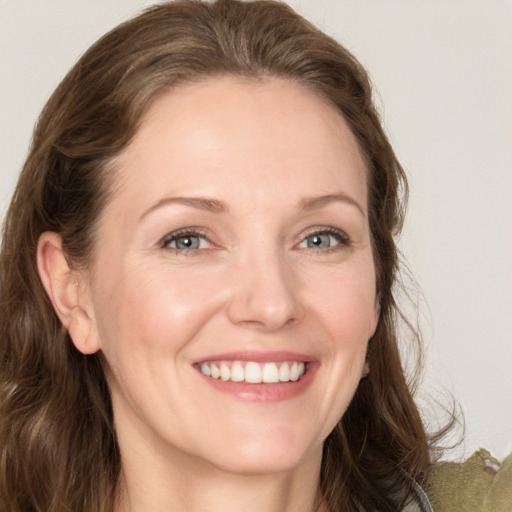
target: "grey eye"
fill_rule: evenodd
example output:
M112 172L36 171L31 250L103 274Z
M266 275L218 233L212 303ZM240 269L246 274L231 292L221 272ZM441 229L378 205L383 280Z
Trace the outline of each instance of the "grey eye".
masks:
M181 250L190 250L199 249L200 245L200 236L195 236L189 235L188 236L184 236L176 238L172 243L171 241L171 245L174 243L176 249Z
M177 234L172 234L164 239L163 246L174 250L184 252L205 249L210 247L209 241L202 235L193 233L175 233Z
M308 236L302 241L299 247L304 248L321 249L325 249L333 247L340 244L340 238L335 234L326 232L322 233L315 233Z
M331 247L331 243L332 235L324 234L315 234L307 237L307 247L312 248L326 248Z

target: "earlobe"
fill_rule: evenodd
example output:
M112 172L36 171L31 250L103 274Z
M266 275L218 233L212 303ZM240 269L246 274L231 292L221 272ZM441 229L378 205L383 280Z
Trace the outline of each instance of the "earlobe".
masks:
M71 268L67 260L62 247L62 239L57 233L46 232L41 235L38 243L37 260L39 276L56 313L64 327L68 330L70 336L76 348L84 354L91 354L96 352L100 349L97 337L93 336L94 326L92 310L86 289L87 285L83 280L81 274Z
M376 332L380 317L381 309L381 302L379 297L377 297L374 308L373 315L370 326L370 331L368 337L370 339L374 336L375 332Z
M381 307L380 306L381 302L379 298L377 298L374 309L373 314L370 325L366 356L361 375L361 379L365 378L369 375L370 371L369 354L368 355L369 346L374 335L377 329L378 323L379 323Z

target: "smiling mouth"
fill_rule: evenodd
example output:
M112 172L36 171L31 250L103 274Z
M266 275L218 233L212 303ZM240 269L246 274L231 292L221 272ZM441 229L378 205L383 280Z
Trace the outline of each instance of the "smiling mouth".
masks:
M218 361L214 362L201 362L194 366L205 376L214 379L239 383L256 384L266 383L271 384L290 382L295 382L301 379L307 372L308 363L300 361L267 362L263 363L253 361Z

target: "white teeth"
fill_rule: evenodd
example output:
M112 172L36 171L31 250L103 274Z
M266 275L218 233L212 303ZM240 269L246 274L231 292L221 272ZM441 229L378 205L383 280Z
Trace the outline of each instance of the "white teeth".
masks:
M211 367L211 377L214 378L220 378L220 371L218 367L214 364L212 364Z
M253 362L247 362L245 369L245 381L249 383L261 383L262 381L261 368L257 363Z
M279 374L279 380L282 382L288 382L290 379L290 369L288 363L284 363L280 365Z
M225 381L230 380L231 376L231 372L229 368L229 367L224 364L221 364L220 371L220 376L221 380Z
M262 381L266 383L274 383L279 382L279 372L276 364L274 363L267 363L264 365L263 372Z
M297 381L306 373L306 366L304 362L287 362L277 363L273 362L259 363L250 361L245 363L238 361L231 363L227 361L222 361L217 363L210 363L204 362L199 365L200 372L205 376L224 381L244 382L252 384L265 383L271 384L282 382Z
M200 366L200 370L202 374L209 377L211 374L210 366L204 363L203 362Z
M293 381L297 381L299 377L298 368L297 362L293 362L293 363L290 370L290 380Z
M240 382L245 380L245 372L243 367L239 362L235 362L232 367L231 370L231 380L235 382Z

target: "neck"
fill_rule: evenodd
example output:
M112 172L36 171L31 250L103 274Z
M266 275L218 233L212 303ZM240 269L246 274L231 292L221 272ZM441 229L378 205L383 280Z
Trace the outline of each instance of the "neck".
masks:
M191 460L186 456L174 453L172 458L160 457L151 461L138 457L136 462L123 457L123 469L118 504L116 512L192 512L262 512L320 512L318 495L321 455L321 450L318 450L296 467L290 470L267 474L234 474L203 461Z

